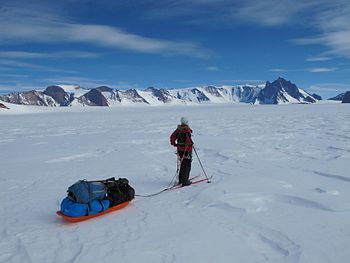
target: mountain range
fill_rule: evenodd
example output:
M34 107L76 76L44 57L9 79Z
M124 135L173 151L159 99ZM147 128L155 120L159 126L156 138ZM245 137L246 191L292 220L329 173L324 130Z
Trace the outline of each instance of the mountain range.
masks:
M340 94L334 97L329 98L328 100L339 101L341 101L343 103L350 103L350 91L346 91L346 92Z
M291 82L280 77L272 82L267 81L264 86L253 86L249 85L241 86L207 86L178 89L159 89L152 87L143 90L135 89L121 90L115 89L105 86L89 89L72 86L63 85L59 86L49 86L43 91L36 90L0 95L0 100L10 103L26 105L49 106L74 106L78 105L89 106L141 105L190 104L217 103L239 103L262 104L288 104L292 103L301 104L317 102L320 98L317 94L311 95Z

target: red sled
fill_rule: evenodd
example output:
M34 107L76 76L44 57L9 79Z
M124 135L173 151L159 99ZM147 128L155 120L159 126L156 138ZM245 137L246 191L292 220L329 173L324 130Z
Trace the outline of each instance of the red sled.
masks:
M119 210L125 207L129 204L129 201L127 201L109 208L106 210L96 214L84 216L78 217L72 217L64 215L61 211L57 211L56 214L60 216L64 219L72 223L75 223L83 221L96 217L101 216L108 213Z

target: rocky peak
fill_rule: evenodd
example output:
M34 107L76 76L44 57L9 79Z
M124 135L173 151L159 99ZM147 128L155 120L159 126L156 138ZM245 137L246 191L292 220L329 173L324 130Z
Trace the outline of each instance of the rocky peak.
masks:
M342 101L345 95L345 93L342 93L334 97L329 98L328 100Z
M125 98L125 96L131 101L137 103L143 103L150 104L141 96L140 96L136 89L131 89L124 91L120 91L121 95L122 93Z
M192 89L191 90L191 94L192 92L195 96L196 95L198 102L201 102L210 101L210 100L203 92L196 88Z
M52 97L60 106L68 106L70 103L72 99L72 97L66 92L65 92L63 88L59 86L48 86L43 93L48 96Z
M164 89L157 89L153 87L150 87L146 89L146 91L151 92L152 95L156 97L157 97L158 100L163 102L166 103L170 101L171 100L171 96L169 92L170 91L168 91Z
M44 93L39 91L33 90L30 91L20 92L8 94L9 95L4 95L0 96L0 99L4 101L5 102L16 104L30 105L43 106L56 106L56 103L54 99L50 96L45 95Z
M207 86L203 89L205 89L205 91L217 97L221 97L221 95L218 91L218 89L214 86Z
M350 91L347 91L344 95L343 100L342 98L342 103L350 103Z
M103 95L98 89L91 89L91 90L79 98L82 104L83 103L84 105L93 106L108 106L108 104L107 100Z
M8 107L1 103L0 104L0 108L9 109Z
M94 89L101 91L99 92L112 92L113 90L113 89L107 86L100 86Z
M264 89L262 89L258 97L258 101L263 104L269 104L288 103L292 101L290 97L294 98L294 103L296 101L300 103L313 103L317 100L306 92L300 89L294 84L288 81L281 77L280 77L271 83L268 80Z
M322 97L319 95L315 93L314 92L311 96L318 100L322 100Z

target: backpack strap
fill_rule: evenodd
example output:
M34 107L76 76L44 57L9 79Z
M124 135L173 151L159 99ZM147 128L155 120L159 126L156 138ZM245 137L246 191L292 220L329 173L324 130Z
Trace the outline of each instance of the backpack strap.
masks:
M98 212L100 212L104 211L104 207L102 201L99 199L97 199L101 206L101 210Z
M91 201L89 201L89 203L87 205L87 215L89 215L91 210L92 210L91 207Z

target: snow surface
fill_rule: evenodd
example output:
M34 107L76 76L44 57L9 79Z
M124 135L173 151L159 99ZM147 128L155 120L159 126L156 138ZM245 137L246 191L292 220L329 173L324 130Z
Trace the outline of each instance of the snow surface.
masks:
M349 172L350 150L350 106L344 104L264 105L221 104L216 105L157 107L119 107L111 108L81 107L52 108L19 106L8 110L0 109L0 206L0 262L199 262L203 263L224 262L294 262L314 263L333 262L338 263L349 262L350 254L350 176ZM138 194L155 193L168 185L175 173L176 157L168 138L183 114L187 116L194 131L193 140L208 175L214 176L211 184L201 183L149 198L137 197L126 209L77 224L66 223L55 214L68 186L80 179L104 179L112 176L128 178ZM203 174L195 158L192 167L192 175Z

